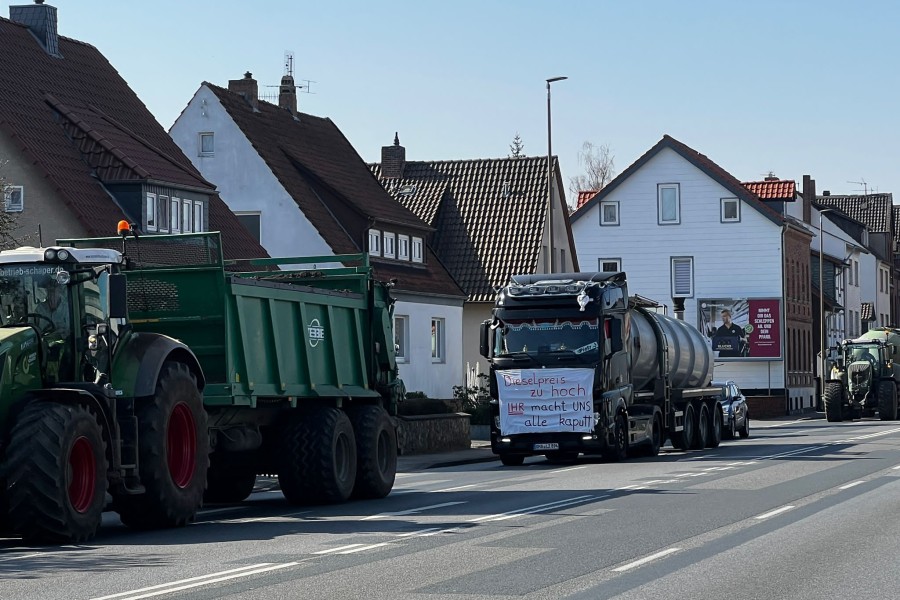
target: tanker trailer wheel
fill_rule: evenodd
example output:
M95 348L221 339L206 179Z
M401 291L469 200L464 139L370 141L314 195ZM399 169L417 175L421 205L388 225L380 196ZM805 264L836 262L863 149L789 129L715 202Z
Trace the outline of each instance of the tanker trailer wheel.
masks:
M886 380L880 383L878 389L878 407L879 417L881 421L892 420L896 420L898 411L896 393L896 385L894 381Z
M613 462L619 462L627 459L628 449L628 431L626 419L624 414L620 413L615 416L613 435L613 446L607 445L602 452L603 459Z
M207 429L207 417L194 376L185 364L177 362L165 362L159 376L154 397L136 400L139 438L138 448L141 482L147 491L137 495L117 494L114 499L114 507L125 526L141 529L184 526L193 519L202 502L206 486L209 463L209 437Z
M709 432L706 446L710 448L715 448L719 446L723 436L723 416L721 408L714 405L712 405L710 409Z
M281 448L278 453L278 477L283 494L288 501L295 504L336 503L343 502L350 498L356 480L357 466L357 449L352 425L345 411L330 407L324 407L314 412L296 416L282 432Z
M395 481L397 465L397 439L394 424L387 412L380 406L368 405L359 408L351 413L357 451L357 474L352 494L354 498L367 499L383 498L389 494Z
M251 466L239 465L215 455L211 458L210 465L207 475L207 487L204 494L204 502L213 503L235 503L244 501L253 491L257 478L255 470Z
M683 426L682 431L672 434L672 440L673 447L685 451L693 446L696 432L695 413L693 404L689 403L684 407L683 414Z
M708 407L705 403L701 403L696 413L695 432L694 442L691 448L696 449L702 449L708 445L710 422L710 415Z
M15 530L28 542L75 543L92 538L100 525L107 486L107 462L101 428L95 416L84 406L32 401L22 412L11 434L7 463L7 494L10 522Z
M823 400L825 411L827 422L841 422L843 419L842 399L843 391L842 385L838 382L826 383L823 395Z

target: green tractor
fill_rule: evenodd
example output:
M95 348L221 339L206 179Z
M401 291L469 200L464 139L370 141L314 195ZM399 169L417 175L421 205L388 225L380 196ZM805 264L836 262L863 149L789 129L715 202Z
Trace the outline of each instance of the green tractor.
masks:
M900 365L897 361L900 348L900 330L888 328L877 328L867 332L858 338L843 341L830 377L826 383L823 396L826 417L829 422L834 422L874 415L877 410L880 420L896 420L898 416L898 386L900 382Z

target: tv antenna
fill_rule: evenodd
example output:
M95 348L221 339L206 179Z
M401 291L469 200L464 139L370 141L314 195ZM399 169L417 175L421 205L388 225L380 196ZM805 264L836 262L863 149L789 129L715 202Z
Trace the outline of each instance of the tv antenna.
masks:
M298 80L302 83L293 83L294 67L294 53L291 51L285 51L284 56L284 73L281 85L267 85L264 87L274 87L279 88L293 84L293 87L304 93L312 94L310 87L312 83L316 83L317 82L305 79ZM289 77L290 79L290 84L284 80Z

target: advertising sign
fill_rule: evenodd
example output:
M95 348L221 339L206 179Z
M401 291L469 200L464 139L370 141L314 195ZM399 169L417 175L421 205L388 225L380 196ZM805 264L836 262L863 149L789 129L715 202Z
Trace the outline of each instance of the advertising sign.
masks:
M727 360L778 359L782 357L781 331L781 300L777 298L750 298L748 299L699 299L699 329L706 335L717 359Z
M505 435L528 433L567 432L591 432L595 426L592 395L594 370L579 368L551 369L496 370L500 416L500 430Z

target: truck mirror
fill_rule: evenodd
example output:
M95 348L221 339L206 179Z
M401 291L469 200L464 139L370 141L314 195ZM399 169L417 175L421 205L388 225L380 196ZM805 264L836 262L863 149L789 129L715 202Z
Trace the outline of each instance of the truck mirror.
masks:
M617 353L622 351L624 347L622 333L622 328L619 319L612 319L612 325L610 333L610 349L612 353Z
M118 274L110 274L108 282L108 296L109 318L127 318L128 314L127 307L127 292L126 275L120 273Z
M489 343L490 321L486 321L482 322L480 330L480 355L488 359L489 355Z

